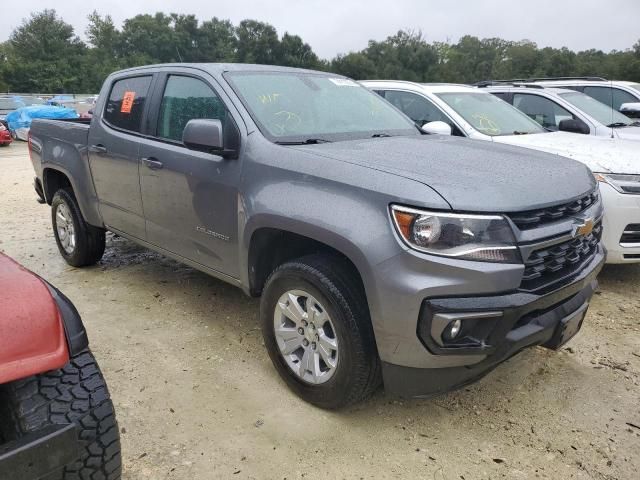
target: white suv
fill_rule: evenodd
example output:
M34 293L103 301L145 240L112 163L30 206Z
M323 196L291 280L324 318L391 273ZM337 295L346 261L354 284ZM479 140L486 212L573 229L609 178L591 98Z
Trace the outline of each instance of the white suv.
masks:
M639 147L637 142L619 139L562 132L549 132L522 112L483 89L461 85L443 84L422 84L400 81L363 81L361 83L382 96L408 116L428 133L453 135L514 145L557 154L577 160L587 165L599 181L605 209L603 241L608 251L607 263L627 263L640 262L640 162L638 158Z
M629 116L637 116L640 112L640 83L627 81L610 81L606 79L598 77L561 77L557 78L541 78L529 80L541 85L552 87L567 88L581 92L607 105L612 106L615 110L624 112L623 105L628 105L627 111Z
M633 140L640 140L640 120L632 119L591 97L583 93L574 90L558 88L549 88L536 84L506 84L498 83L491 86L481 87L514 106L547 129L554 131L558 130L600 136L612 136Z

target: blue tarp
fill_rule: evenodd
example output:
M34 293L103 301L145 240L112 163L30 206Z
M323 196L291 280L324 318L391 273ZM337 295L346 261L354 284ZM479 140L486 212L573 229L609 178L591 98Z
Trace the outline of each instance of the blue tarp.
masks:
M32 120L36 118L57 119L69 119L78 118L79 116L75 110L70 108L40 105L35 105L33 106L23 107L9 113L6 118L10 130L14 131L20 128L30 128Z

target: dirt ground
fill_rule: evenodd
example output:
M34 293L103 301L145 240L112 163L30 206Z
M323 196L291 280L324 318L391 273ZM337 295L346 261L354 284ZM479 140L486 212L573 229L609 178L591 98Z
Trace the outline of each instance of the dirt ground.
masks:
M51 282L74 301L86 324L91 344L109 384L121 430L125 479L329 479L394 478L455 479L640 479L640 266L611 266L604 269L582 332L560 353L537 348L522 352L475 385L433 400L397 401L380 391L370 401L337 414L313 408L289 392L272 367L263 346L257 318L258 300L248 298L238 289L119 238L109 237L106 254L98 266L79 270L66 265L57 252L50 225L50 208L37 204L32 187L33 172L24 142L0 149L0 249Z

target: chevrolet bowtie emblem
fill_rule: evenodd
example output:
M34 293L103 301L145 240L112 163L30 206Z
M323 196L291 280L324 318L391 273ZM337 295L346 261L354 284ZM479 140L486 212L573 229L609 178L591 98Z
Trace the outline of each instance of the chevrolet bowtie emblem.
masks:
M583 221L579 224L574 225L574 229L573 236L574 238L580 236L586 236L592 233L594 226L594 222L593 218L588 218Z

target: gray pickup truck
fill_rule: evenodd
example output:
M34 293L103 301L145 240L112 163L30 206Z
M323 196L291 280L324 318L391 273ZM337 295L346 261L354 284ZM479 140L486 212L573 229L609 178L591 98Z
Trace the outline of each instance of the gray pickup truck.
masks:
M307 401L324 408L338 408L364 399L384 381L386 390L406 397L438 394L472 382L527 346L542 345L556 350L580 329L605 255L600 243L602 206L594 178L584 165L560 157L514 147L425 134L390 104L353 81L333 74L269 66L221 64L179 64L142 67L113 73L105 82L91 122L35 120L29 141L39 201L51 205L53 228L60 253L70 265L80 267L100 261L108 230L242 288L248 295L261 296L260 316L266 348L277 370L289 387Z

